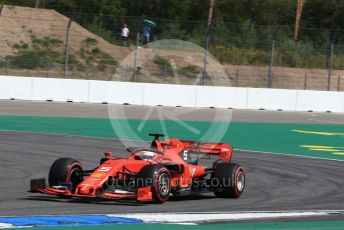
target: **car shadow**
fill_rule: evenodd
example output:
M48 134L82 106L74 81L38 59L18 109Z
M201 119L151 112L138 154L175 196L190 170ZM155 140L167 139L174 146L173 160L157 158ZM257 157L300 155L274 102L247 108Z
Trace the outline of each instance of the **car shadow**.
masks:
M80 197L73 197L73 198L58 196L35 195L33 196L25 197L20 200L39 201L53 202L66 203L89 204L110 205L136 206L144 206L150 204L154 204L154 202L152 201L138 202L135 200L111 200L99 198L92 198L92 199ZM194 194L196 195L182 196L178 196L170 197L168 201L166 202L184 202L190 200L207 200L216 198L217 197L211 195L205 194Z
M215 196L202 194L197 194L199 195L182 196L180 196L170 197L168 201L177 202L181 201L194 200L207 200L216 198Z
M91 198L93 199L74 197L75 198L61 197L52 197L48 196L41 195L37 196L31 196L24 198L20 200L38 201L54 202L65 203L89 204L113 205L137 206L144 206L145 204L146 203L137 202L134 200L109 200L98 198Z

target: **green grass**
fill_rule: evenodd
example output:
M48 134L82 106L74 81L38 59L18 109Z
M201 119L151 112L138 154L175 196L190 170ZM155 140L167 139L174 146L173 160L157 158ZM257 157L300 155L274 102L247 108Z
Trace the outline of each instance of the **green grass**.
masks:
M344 230L344 221L315 221L313 222L270 222L266 223L262 222L256 223L249 223L241 224L243 223L231 224L215 224L193 225L185 225L163 224L121 224L113 225L91 226L84 226L62 227L39 227L35 229L39 230L58 230L62 229L73 230L108 230L112 229L121 230L125 230L129 229L134 230L176 230L174 229L183 230L209 230L207 229L216 230Z

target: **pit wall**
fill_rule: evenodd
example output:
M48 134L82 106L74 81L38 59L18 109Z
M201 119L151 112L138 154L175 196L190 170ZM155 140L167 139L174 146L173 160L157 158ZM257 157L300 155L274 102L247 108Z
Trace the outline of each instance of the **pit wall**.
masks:
M67 102L110 103L121 104L125 103L139 105L149 105L154 106L158 105L169 106L198 107L232 108L239 109L257 109L276 110L325 112L327 111L344 113L344 92L333 92L321 91L299 90L255 88L225 87L187 85L177 85L123 82L87 80L25 77L0 76L0 99L36 100L41 101L52 100L50 101Z

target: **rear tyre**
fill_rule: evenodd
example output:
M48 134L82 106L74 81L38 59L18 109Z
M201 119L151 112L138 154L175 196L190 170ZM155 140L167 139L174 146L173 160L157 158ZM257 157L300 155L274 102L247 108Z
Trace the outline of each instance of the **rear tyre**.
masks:
M163 203L168 200L171 191L170 182L170 176L169 172L167 168L161 165L145 165L141 170L138 175L137 186L140 187L151 187L151 189L153 196L154 202L159 204Z
M49 186L57 186L62 184L71 183L72 191L74 191L78 184L83 180L82 171L83 171L81 163L79 161L69 158L60 158L56 160L55 160L51 167L50 166L49 176L48 181L49 179Z
M214 193L217 197L228 198L239 198L243 192L245 188L245 173L243 168L241 165L233 163L218 163L215 168L212 180L212 184Z

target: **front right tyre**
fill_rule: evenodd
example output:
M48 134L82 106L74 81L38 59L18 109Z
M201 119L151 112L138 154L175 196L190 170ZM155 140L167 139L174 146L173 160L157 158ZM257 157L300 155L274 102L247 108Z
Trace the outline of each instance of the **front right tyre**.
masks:
M80 162L74 159L68 158L60 158L56 160L55 160L51 167L50 168L49 175L48 179L50 187L54 186L58 186L62 184L70 183L72 191L74 191L78 184L83 181L83 176L82 172L83 170L82 166Z
M155 203L159 203L160 204L168 200L171 190L171 183L170 174L168 170L165 166L156 164L151 164L153 165L147 165L142 168L138 174L137 179L138 187L151 187L151 189L153 197Z

